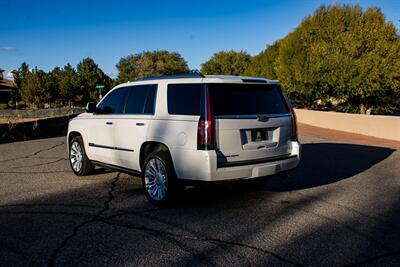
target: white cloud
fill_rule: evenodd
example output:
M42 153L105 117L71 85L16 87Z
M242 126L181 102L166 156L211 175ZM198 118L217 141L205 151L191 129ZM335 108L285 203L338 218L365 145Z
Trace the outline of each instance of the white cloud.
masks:
M12 51L16 51L17 50L16 47L0 47L0 51L11 52Z

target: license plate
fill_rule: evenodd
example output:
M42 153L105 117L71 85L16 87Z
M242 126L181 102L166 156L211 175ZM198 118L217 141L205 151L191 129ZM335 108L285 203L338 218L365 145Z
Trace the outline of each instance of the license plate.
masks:
M267 140L268 136L267 130L265 129L253 129L251 133L251 138L253 142L258 142Z

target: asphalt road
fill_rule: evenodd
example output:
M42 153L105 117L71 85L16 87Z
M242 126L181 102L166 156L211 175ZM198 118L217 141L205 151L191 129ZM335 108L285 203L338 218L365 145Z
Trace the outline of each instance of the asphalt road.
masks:
M69 266L218 265L240 266L245 265L324 266L367 265L400 265L400 152L393 149L353 144L321 139L311 136L302 136L303 148L303 158L299 167L289 178L271 177L265 185L259 186L241 184L187 189L175 206L168 208L157 208L149 204L142 193L139 179L124 174L98 169L95 175L84 177L74 176L69 167L64 137L0 145L0 266Z

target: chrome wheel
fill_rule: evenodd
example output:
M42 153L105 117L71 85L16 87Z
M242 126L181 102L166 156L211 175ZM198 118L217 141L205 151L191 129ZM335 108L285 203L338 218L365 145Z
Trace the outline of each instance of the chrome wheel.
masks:
M74 142L71 144L70 153L70 159L72 167L76 172L80 172L82 168L83 162L83 152L81 146L79 142Z
M148 193L151 198L158 201L164 199L167 193L168 185L167 170L162 161L156 158L151 158L146 165L145 170L144 176L145 180L145 187Z

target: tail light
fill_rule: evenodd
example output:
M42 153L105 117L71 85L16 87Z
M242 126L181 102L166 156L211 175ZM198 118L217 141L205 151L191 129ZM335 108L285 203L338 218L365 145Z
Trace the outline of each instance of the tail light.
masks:
M291 112L292 128L292 136L291 140L294 141L298 141L298 134L297 123L297 119L294 111L292 108Z
M291 140L294 141L298 141L298 135L297 122L297 118L294 110L294 106L290 100L289 102L289 100L285 94L281 91L288 108L289 109L291 113L292 131L292 135Z
M205 86L201 103L201 114L200 119L198 125L198 150L213 150L215 141L214 140L214 122L212 116L210 104L209 91L208 86Z

